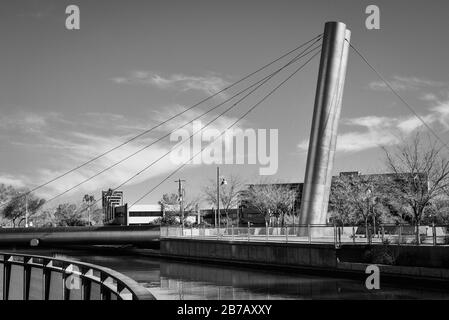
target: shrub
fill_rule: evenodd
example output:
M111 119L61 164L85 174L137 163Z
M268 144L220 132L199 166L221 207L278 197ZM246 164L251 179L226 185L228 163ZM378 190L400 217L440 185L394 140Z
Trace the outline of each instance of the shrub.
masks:
M389 247L388 245L384 244L383 245L377 246L378 245L373 246L368 250L365 252L364 256L364 260L369 263L380 264L394 265L396 262L396 260L393 253Z

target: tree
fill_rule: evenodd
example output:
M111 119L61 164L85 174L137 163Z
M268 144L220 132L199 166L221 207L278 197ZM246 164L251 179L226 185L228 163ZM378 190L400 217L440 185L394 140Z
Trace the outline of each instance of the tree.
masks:
M87 211L88 216L87 220L89 226L92 225L91 220L91 212L94 213L95 218L93 219L95 223L96 224L100 223L101 219L101 214L99 217L99 211L95 204L96 202L95 197L92 195L85 194L83 198L82 208L81 212Z
M419 131L409 143L405 141L393 150L384 149L387 167L391 171L396 174L396 178L402 187L391 189L392 194L399 199L402 205L407 207L411 212L413 221L416 225L416 240L418 244L420 243L419 232L419 227L426 209L431 206L433 200L446 193L449 188L449 162L447 158L443 153L442 148L438 147L435 141L432 141L428 135L424 142Z
M227 222L229 222L229 210L233 208L237 207L240 202L240 193L244 185L242 181L237 175L231 175L220 183L219 187L220 207L224 210ZM207 202L216 207L218 207L217 202L217 181L213 180L209 180L209 182L203 190L203 193ZM221 216L221 209L219 215Z
M162 199L158 202L161 206L163 214L164 217L167 212L179 212L180 210L179 196L178 195L174 193L169 193L171 194L163 194Z
M161 221L162 223L171 225L173 224L177 224L176 217L180 211L180 200L178 194L173 193L167 194L163 194L162 199L158 202L161 206L162 212L163 212L163 216ZM184 196L183 200L184 210L184 214L193 211L197 210L200 201L199 197L188 198ZM180 217L181 224L183 218L185 221L185 217Z
M76 204L65 203L59 205L56 209L54 214L57 226L85 226L87 223L83 216L83 214L78 210Z
M30 218L37 213L40 208L44 205L45 199L40 198L35 196L31 193L27 194L28 190L17 190L11 187L7 187L2 190L6 190L7 195L2 195L6 199L7 197L11 198L2 211L2 216L6 219L12 222L13 227L20 226L26 219L26 218ZM26 212L28 212L28 216L26 217Z
M248 189L245 193L245 199L249 206L256 208L259 213L264 215L267 222L273 217L280 218L283 226L284 224L284 215L293 213L294 205L296 198L296 190L291 189L289 185L276 183L269 183L266 181L262 184L250 185Z
M18 191L13 187L10 185L0 184L0 205L6 204L9 201L14 197L18 195Z
M329 201L329 210L331 214L331 218L334 223L343 224L357 224L364 223L366 236L368 237L368 223L370 219L374 226L383 221L389 210L385 207L385 187L389 182L389 178L382 175L366 175L352 174L350 175L343 175L333 180L331 186L331 191Z
M39 212L34 215L31 219L34 227L52 227L56 225L56 221L54 215L54 209L45 209L43 210L39 210Z

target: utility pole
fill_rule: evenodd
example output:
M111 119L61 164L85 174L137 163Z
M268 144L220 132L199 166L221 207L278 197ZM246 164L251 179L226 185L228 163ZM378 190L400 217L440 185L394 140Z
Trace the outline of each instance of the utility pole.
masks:
M178 200L180 203L180 217L182 225L183 230L184 228L184 193L183 182L185 182L185 180L178 179L178 180L174 181L178 183Z
M27 195L25 195L25 227L28 228L28 206Z
M218 223L218 227L222 226L221 225L220 210L220 192L219 185L220 187L219 180L219 168L217 165L217 180L216 178L217 186L217 205Z

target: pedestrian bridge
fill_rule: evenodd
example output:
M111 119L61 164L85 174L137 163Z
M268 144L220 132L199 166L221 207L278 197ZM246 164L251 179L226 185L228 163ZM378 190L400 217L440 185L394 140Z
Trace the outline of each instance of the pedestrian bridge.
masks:
M40 228L22 228L0 229L0 245L5 246L30 246L47 246L70 245L135 245L152 247L159 245L160 230L159 226L101 226L99 227L62 227Z

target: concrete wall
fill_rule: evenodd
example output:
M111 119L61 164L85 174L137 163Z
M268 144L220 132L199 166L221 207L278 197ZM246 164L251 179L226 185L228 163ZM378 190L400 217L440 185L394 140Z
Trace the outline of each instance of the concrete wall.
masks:
M338 251L338 257L341 262L363 262L368 263L373 262L367 260L368 254L370 250L375 247L379 251L380 248L389 253L393 258L396 266L422 267L439 268L449 268L449 246L436 246L422 245L420 246L404 245L372 246L364 245L357 245L353 246L343 246Z
M222 260L230 262L253 263L270 265L308 267L315 268L332 269L336 268L336 250L333 245L281 243L272 243L268 244L260 242L234 241L205 240L189 239L173 239L165 238L160 240L160 253L164 255L177 256L181 257L214 260Z

